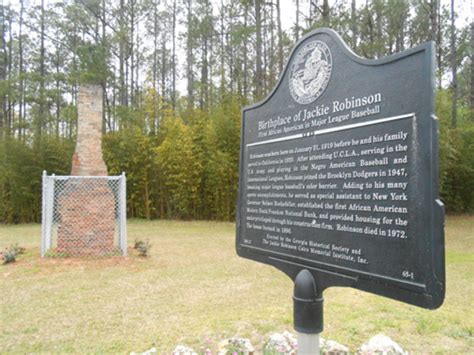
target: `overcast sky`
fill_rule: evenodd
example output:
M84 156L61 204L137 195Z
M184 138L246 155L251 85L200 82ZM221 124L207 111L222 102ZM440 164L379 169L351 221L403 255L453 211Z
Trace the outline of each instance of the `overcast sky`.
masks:
M458 15L457 25L463 26L465 24L472 22L474 10L474 0L455 0L455 10ZM295 10L296 12L295 0L280 0L282 11L282 26L285 30L291 28L295 22ZM307 14L310 0L299 0L300 4L300 10ZM41 0L24 0L24 5L41 5ZM19 5L19 0L0 0L4 4L10 4ZM50 3L65 2L73 2L73 0L45 0L46 4ZM363 6L367 0L356 0L357 6ZM449 7L451 0L441 0L441 4ZM329 0L330 7L342 0ZM210 0L217 5L214 7L217 9L220 4L220 0ZM350 0L346 0L349 7L350 3Z

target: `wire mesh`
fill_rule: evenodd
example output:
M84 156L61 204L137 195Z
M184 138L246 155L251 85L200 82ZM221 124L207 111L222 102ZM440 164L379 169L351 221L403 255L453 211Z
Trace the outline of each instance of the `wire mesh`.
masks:
M49 176L44 172L43 177L43 204L41 253L43 257L102 257L126 254L125 174L118 176L95 176L91 177L79 176Z

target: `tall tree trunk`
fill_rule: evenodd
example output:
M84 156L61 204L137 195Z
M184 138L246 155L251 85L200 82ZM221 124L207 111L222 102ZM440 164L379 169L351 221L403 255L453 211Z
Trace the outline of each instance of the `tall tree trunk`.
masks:
M158 8L157 10L158 4L155 2L153 2L153 56L152 77L152 86L156 91L157 87L157 61L158 41Z
M317 5L316 6L316 1L308 1L308 15L306 19L308 29L311 29L316 16L315 16Z
M119 105L126 106L127 100L126 84L125 75L125 54L127 38L125 22L125 5L124 0L120 0L119 21L119 34L120 32L119 41Z
M323 22L323 26L328 27L330 22L330 9L329 5L328 0L323 0L322 17Z
M247 41L244 40L243 43L243 95L246 101L248 98L248 70ZM249 4L245 3L244 12L244 28L247 28L248 22L248 5Z
M268 84L271 90L275 82L275 45L274 24L274 20L273 1L271 1L270 4L270 14L269 18L270 24L269 23L270 37L269 62L269 79L270 79ZM267 91L268 93L268 89L267 87Z
M296 0L296 19L294 32L295 40L296 42L299 38L300 34L299 20L300 10L300 4L299 0Z
M454 0L451 0L451 55L452 77L452 84L451 82L452 90L452 119L451 126L456 129L457 123L457 89L458 85L457 80L457 71L456 48L456 38L455 17L454 4Z
M6 70L5 77L7 81L6 91L7 93L5 98L6 100L5 125L5 133L9 136L14 134L13 130L12 99L14 95L13 91L12 78L12 56L13 30L12 26L13 18L12 20L13 14L9 7L9 12L7 16L8 28L8 46L5 42L5 61L6 65L5 72Z
M268 34L266 20L268 17L267 11L267 7L264 6L262 9L262 15L263 13L262 20L262 59L263 57L262 70L263 80L261 92L261 96L263 97L264 93L267 92L268 82L269 80L267 72L271 65L271 61L268 54L268 49L267 45L269 41L268 40Z
M77 36L78 38L77 31L78 25L76 21L74 21L73 26L72 50L73 51L72 58L72 71L75 72L77 71ZM72 102L75 106L77 103L77 82L78 81L74 80L71 85L72 98ZM72 135L72 126L71 124L70 131L70 135Z
M351 3L351 28L352 50L356 50L357 46L357 39L358 35L357 26L357 17L356 0L352 0Z
M470 25L470 44L471 49L470 64L470 76L471 74L470 83L470 94L469 98L470 106L471 110L474 110L474 23L473 21ZM471 119L474 120L474 115L471 115Z
M2 55L0 55L0 81L2 82L7 79L6 74L7 59L6 40L5 36L6 32L6 28L5 19L6 19L5 12L5 7L1 6L1 41L0 46L1 44ZM7 95L5 90L0 97L2 109L0 113L0 134L2 137L6 135L5 129L7 116Z
M440 64L441 56L440 57L441 49L441 38L438 21L439 19L439 0L431 0L428 5L429 5L430 29L430 40L435 42L436 46L436 58L438 62L438 78L442 78L441 77L441 71ZM440 79L438 81L438 86L440 87L441 83Z
M60 124L61 102L60 80L61 67L60 66L60 47L59 42L56 42L56 76L56 123L55 121L56 126L55 129L56 133L56 137L60 137Z
M140 52L141 54L140 41L141 36L139 24L141 23L137 21L136 28L135 50L136 51L135 62L135 89L134 87L135 93L135 104L137 108L140 108L141 104L140 92L139 88L140 84Z
M207 99L207 107L212 107L213 105L213 100L214 94L212 82L213 75L213 62L214 64L213 57L214 50L213 45L214 44L213 37L213 22L211 17L211 21L209 29L209 34L210 38L208 40L208 72Z
M9 41L8 46L7 69L7 78L9 79L8 84L8 111L7 118L8 116L7 130L9 135L14 135L14 104L12 101L12 97L14 97L13 93L12 72L12 58L13 36L13 25L12 27L13 19L13 15L10 11L9 17L8 15L9 21Z
M438 87L441 88L442 86L442 78L443 66L442 62L443 48L442 43L443 39L441 27L441 8L440 1L438 0L437 3L437 26L436 31L437 35L436 39L437 47L437 54L438 76Z
M162 35L161 50L162 54L161 67L161 95L163 100L165 100L166 94L166 69L167 71L166 64L166 36L165 31L162 31Z
M207 34L203 34L203 46L201 52L202 52L201 65L201 86L200 101L200 105L201 109L206 108L208 103L208 49L208 45Z
M438 0L433 0L428 3L429 8L430 28L430 38L431 40L436 42L437 38L437 32L438 28L437 24L438 16L437 11L438 7L437 2L438 4Z
M131 102L130 97L129 89L130 85L129 86L129 81L130 75L129 77L130 59L130 44L128 40L128 33L127 36L127 44L125 54L126 52L125 63L124 61L125 67L125 73L124 79L125 85L124 89L125 97L125 106L127 106L128 107Z
M173 0L173 4L172 25L172 58L171 62L172 66L172 91L171 96L172 106L174 110L176 106L176 50L176 0Z
M38 121L36 127L36 137L40 142L45 118L45 19L44 0L41 0L40 30L40 59L39 57L40 65L40 79L39 102L39 110Z
M225 89L225 29L224 25L225 13L224 1L222 0L221 1L220 26L220 32L219 36L220 40L220 100L222 101L224 97Z
M152 132L154 135L157 131L158 125L158 79L157 75L158 61L158 35L159 31L158 26L158 3L154 1L153 4L154 9L153 22L154 29L153 32L153 62L152 73L153 77L152 82L153 80L152 86L154 90L153 107L154 105L154 115L152 125Z
M116 126L117 122L116 123L117 118L116 114L117 100L118 93L119 91L117 87L117 79L118 75L117 74L117 70L116 66L113 66L113 72L112 93L112 101L111 105L113 109L112 108L113 111L111 117L111 130L114 131L116 130Z
M229 6L228 19L229 17L229 30L225 33L226 43L226 54L228 54L229 80L229 89L231 93L234 93L234 90L236 90L241 98L242 94L241 75L238 75L239 70L236 68L240 68L241 59L235 59L233 55L234 48L231 42L231 34L234 33L233 5L231 3Z
M282 75L284 60L283 57L283 38L281 20L281 13L280 0L276 0L277 20L278 43L278 63L279 75Z
M400 21L400 28L398 32L397 40L398 50L396 51L404 51L405 49L405 32L406 34L405 28L407 20L409 8L408 11L401 16Z
M102 93L103 97L102 104L102 109L103 114L102 121L102 133L105 134L106 132L107 125L110 126L108 122L110 118L110 111L109 102L107 98L107 79L102 84ZM101 23L102 27L101 42L104 49L108 50L107 46L106 29L106 1L102 0L101 6L102 14L102 19Z
M23 109L24 97L24 73L23 50L23 32L22 34L23 26L23 21L24 5L23 0L20 0L19 26L18 46L19 56L19 114L18 118L19 120L18 135L20 140L23 140L23 127L24 113Z
M188 109L191 109L194 105L194 88L193 65L193 40L192 36L193 32L192 15L192 0L187 0L187 32L186 55L186 65L187 87L187 99Z
M135 66L135 40L134 36L135 32L135 0L131 0L130 3L130 40L129 38L130 44L129 52L130 58L130 104L133 106L135 102L134 94L135 80L134 82Z
M382 44L384 43L383 32L383 18L384 20L383 12L381 6L383 6L383 2L377 2L379 3L375 3L376 21L376 33L377 39L376 48L377 58L379 58L383 56L384 55L383 51L384 47Z

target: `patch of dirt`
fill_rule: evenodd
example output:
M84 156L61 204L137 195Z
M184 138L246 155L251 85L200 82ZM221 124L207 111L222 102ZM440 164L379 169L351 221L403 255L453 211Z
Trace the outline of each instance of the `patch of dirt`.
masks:
M29 255L25 258L21 257L14 262L3 266L3 276L7 277L13 272L28 269L38 269L37 275L45 275L57 272L62 272L73 269L95 269L93 270L119 267L120 268L126 267L124 268L138 269L138 267L149 260L149 258L139 257L133 249L129 248L128 252L128 256L115 256L100 258L84 258L76 257L54 258L42 258L37 254L33 255Z

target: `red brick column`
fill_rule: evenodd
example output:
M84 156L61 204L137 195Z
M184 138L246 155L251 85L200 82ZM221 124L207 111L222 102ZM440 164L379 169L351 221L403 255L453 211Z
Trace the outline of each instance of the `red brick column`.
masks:
M73 157L71 175L89 175L96 176L107 175L107 169L103 160L101 144L102 140L102 88L97 85L83 85L79 87L78 100L78 127L76 148Z
M68 256L99 256L112 255L115 251L114 239L115 231L115 198L106 180L85 178L86 179L72 179L66 182L65 187L65 192L58 198L58 206L61 217L61 222L58 228L58 252L63 253Z
M58 230L58 252L73 256L98 256L109 255L114 251L115 219L115 198L113 193L105 179L70 179L65 183L64 192L58 199L58 211L61 219ZM107 176L107 169L102 157L102 88L97 85L83 85L79 87L78 104L78 128L76 148L73 157L71 175L90 176Z

